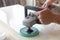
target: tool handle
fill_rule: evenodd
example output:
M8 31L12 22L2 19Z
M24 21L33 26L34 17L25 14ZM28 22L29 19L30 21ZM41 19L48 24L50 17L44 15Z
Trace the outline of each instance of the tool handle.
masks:
M43 10L33 6L25 6L25 17L29 16L28 15L28 9L36 11L38 11ZM37 18L37 23L41 24L38 20Z
M41 9L38 8L33 6L25 6L25 17L27 17L28 13L28 9L36 11L40 11Z
M33 10L37 12L37 11L41 11L42 9L32 6L25 6L25 17L29 16L28 15L28 9ZM51 5L50 7L49 5L49 9L55 8L54 4L53 6ZM38 19L37 18L37 23L41 24Z

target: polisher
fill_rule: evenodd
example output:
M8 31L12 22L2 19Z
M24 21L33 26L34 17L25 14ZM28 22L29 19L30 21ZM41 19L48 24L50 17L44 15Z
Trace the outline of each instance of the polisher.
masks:
M33 37L38 35L39 34L39 30L36 28L32 26L37 23L40 24L41 24L38 19L34 14L36 12L41 10L43 10L36 7L30 6L25 6L25 19L23 21L23 25L25 26L27 26L21 29L20 30L20 35L24 36L25 37ZM36 11L33 13L34 12L29 12L29 15L28 13L28 9ZM52 8L51 6L50 8Z

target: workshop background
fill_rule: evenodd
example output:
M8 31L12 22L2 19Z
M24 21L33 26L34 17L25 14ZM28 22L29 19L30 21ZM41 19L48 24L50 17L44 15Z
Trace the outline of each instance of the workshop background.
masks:
M0 35L1 37L0 37L0 40L1 40L1 38L5 39L5 40L58 40L59 39L60 40L60 25L57 24L43 25L42 24L38 24L32 27L36 27L40 31L40 33L42 33L42 34L40 34L38 36L35 37L32 37L32 38L25 38L25 37L20 36L20 30L22 27L26 27L23 25L23 20L26 17L24 16L25 14L24 13L25 13L25 6L24 5L31 5L33 7L33 6L40 6L40 4L43 4L46 0L0 0ZM51 10L57 12L57 13L60 13L60 0L56 0L56 2L51 5L54 6L53 8L51 7L52 9ZM48 32L52 32L52 34L49 33L49 34L47 34ZM30 12L34 11L34 10L30 10ZM3 36L1 36L1 34L3 34L4 33L4 35ZM1 33L1 32L3 32ZM43 34L45 34L43 35ZM4 38L4 37L6 37ZM23 5L23 6L22 6ZM28 10L29 11L29 10ZM54 31L54 32L53 31ZM5 36L6 35L6 36ZM3 36L4 36L4 37ZM6 39L5 39L6 38Z
M13 5L17 4L24 5L30 5L35 6L41 4L39 3L44 3L46 1L44 0L0 0L0 7ZM58 0L54 3L59 4L60 4L60 0Z

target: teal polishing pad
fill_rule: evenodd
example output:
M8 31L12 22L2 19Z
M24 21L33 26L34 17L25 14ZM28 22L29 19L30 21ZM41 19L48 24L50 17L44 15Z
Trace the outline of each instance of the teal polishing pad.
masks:
M18 33L22 36L27 37L33 37L38 35L39 33L38 29L34 27L32 27L30 28L34 31L30 33L27 32L28 28L27 27L23 27L25 28L20 29L20 33Z

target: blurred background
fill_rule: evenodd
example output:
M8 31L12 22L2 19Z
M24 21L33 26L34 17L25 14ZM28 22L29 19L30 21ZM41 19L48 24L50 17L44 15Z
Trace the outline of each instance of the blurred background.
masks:
M0 0L0 7L8 6L17 4L24 5L28 5L35 6L40 5L40 4L45 2L47 0ZM59 4L60 4L60 0L58 0L54 3Z

